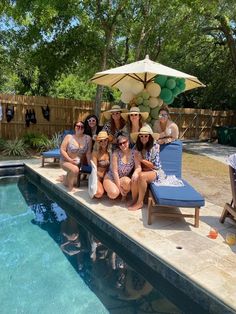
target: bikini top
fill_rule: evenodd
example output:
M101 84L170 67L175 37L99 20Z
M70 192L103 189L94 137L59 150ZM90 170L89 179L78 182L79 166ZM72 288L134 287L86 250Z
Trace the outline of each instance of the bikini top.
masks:
M99 159L101 160L97 160L97 167L100 168L108 168L110 164L110 161L109 160Z
M67 148L67 152L74 154L80 155L84 154L88 151L89 145L89 139L90 137L86 135L84 135L84 138L85 140L83 144L85 145L81 146L81 143L79 143L77 138L73 135L72 135L69 141Z

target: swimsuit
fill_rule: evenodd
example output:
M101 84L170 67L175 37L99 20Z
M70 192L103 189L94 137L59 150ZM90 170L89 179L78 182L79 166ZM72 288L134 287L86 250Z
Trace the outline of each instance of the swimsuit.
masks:
M130 159L127 164L122 161L122 155L121 151L119 151L117 152L118 158L117 163L118 161L118 174L119 178L126 177L124 176L129 176L133 169L135 164L134 155L134 150L131 150L131 154ZM113 180L114 180L113 173L112 169L109 169L108 174L109 178Z
M80 156L86 153L87 153L89 146L89 141L90 137L86 135L85 136L84 146L82 147L79 146L82 144L78 143L78 139L73 135L72 135L67 146L67 150L66 148L67 153L77 154L75 155ZM62 155L60 160L65 161L65 159Z

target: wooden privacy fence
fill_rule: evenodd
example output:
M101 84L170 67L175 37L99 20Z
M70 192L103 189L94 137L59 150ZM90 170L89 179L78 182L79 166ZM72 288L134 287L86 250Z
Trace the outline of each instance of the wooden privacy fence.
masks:
M93 112L94 102L46 97L12 95L0 94L0 100L2 108L3 116L2 120L0 122L0 138L11 139L19 138L27 132L47 134L50 137L56 132L71 128L75 119L83 120L89 114ZM172 120L176 122L179 127L181 139L206 139L211 138L214 134L215 126L232 125L236 126L236 111L217 111L201 109L179 108L170 108ZM34 110L37 122L35 124L30 123L29 127L26 126L25 119L26 110ZM7 122L6 115L6 108L14 108L14 118L9 122ZM48 105L50 112L50 119L49 121L44 118L42 111L42 107L44 108ZM101 108L101 112L102 112L110 108L110 103L102 103Z

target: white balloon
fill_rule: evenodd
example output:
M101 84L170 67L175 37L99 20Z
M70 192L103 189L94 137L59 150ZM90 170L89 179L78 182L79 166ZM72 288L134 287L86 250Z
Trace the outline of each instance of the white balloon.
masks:
M124 79L117 83L115 86L119 88L118 89L122 92L131 92L132 84L132 79L128 78L129 79Z
M149 82L151 83L148 83L146 88L151 97L158 97L160 95L161 89L160 85L157 84L153 82Z
M150 97L149 100L149 105L151 109L152 107L152 109L158 106L159 104L159 102L157 98L155 97Z
M131 92L132 92L136 95L143 91L144 87L143 83L139 81L133 80L132 81Z
M158 101L158 106L162 106L163 104L163 100L162 99L158 97L157 99Z
M135 95L133 93L126 91L127 92L122 92L121 99L121 101L127 104L128 103L133 99Z

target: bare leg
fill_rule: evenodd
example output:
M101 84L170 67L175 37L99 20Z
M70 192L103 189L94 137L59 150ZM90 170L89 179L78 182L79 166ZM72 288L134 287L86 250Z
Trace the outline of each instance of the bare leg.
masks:
M138 180L136 181L131 181L131 186L132 200L131 204L128 205L129 207L137 202L138 196Z
M103 196L104 192L104 190L102 182L98 180L97 185L97 191L95 195L95 198L101 198Z
M137 210L141 208L142 208L143 204L144 197L147 189L147 185L156 179L156 172L152 171L148 171L146 172L142 172L139 174L138 185L138 199L136 203L128 208L130 210Z
M73 164L69 162L62 162L61 165L62 169L66 171L67 173L67 174L64 179L63 183L67 188L68 186L68 191L72 191L74 186L74 183L78 176L79 170L78 166Z
M111 199L115 199L119 196L120 192L120 191L115 183L106 175L104 179L103 184L104 189L107 193L108 197Z

